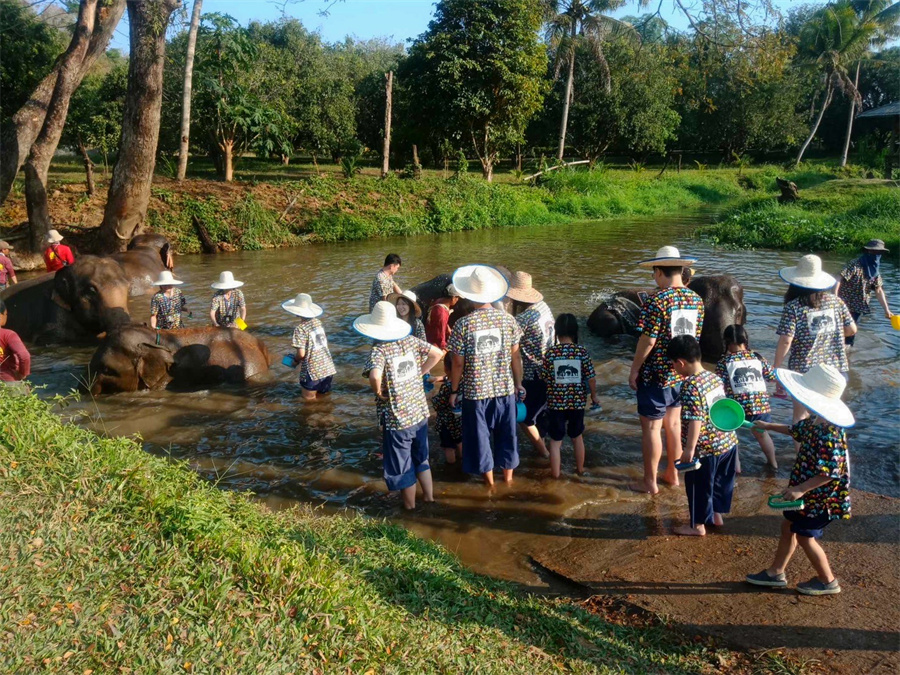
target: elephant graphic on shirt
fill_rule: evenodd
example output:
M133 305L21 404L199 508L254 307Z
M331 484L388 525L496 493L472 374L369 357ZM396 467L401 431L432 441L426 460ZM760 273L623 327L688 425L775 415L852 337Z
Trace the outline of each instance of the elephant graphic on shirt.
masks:
M495 353L500 350L502 342L498 330L491 330L489 331L480 331L475 333L475 353L478 355Z
M735 369L732 377L733 383L740 386L750 383L763 381L763 374L757 369L750 367L740 367Z
M578 369L568 365L562 365L557 368L557 377L562 378L568 378L577 377L579 373Z
M687 335L695 335L695 324L686 317L679 317L673 325L672 330L674 336Z
M397 377L402 380L408 379L414 373L415 365L412 359L404 359L406 360L399 361L396 366Z
M836 323L834 317L830 312L823 313L814 315L810 315L809 324L810 331L817 334L823 332L834 332L836 328Z

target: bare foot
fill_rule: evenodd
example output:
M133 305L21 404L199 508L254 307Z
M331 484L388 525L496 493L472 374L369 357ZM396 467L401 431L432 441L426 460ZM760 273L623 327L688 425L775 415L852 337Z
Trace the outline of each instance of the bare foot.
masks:
M674 527L673 532L678 535L687 536L699 536L701 537L706 535L705 525L700 525L696 527L692 527L685 525Z
M661 480L673 487L678 487L680 484L678 474L676 470L673 474L666 473Z
M629 490L639 493L644 494L655 495L659 493L658 487L654 485L652 488L648 488L642 481L638 483L630 484L627 486Z
M724 525L723 515L719 513L714 513L713 518L713 525L720 527Z

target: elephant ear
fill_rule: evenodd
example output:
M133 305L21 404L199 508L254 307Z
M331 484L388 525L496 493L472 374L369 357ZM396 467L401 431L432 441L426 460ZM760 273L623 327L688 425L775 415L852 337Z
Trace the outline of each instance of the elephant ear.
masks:
M55 303L65 309L70 311L75 298L76 282L72 268L68 265L57 271L54 277L53 292L52 298Z
M159 387L166 382L171 367L174 363L173 352L167 347L144 342L139 345L140 350L137 362L137 373L140 383L143 387L151 390Z

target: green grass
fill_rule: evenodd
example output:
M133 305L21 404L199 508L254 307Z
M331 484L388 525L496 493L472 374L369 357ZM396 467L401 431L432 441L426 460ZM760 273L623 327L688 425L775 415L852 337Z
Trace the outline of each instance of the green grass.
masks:
M272 513L240 494L219 491L180 465L146 454L133 440L101 438L73 424L61 424L49 405L32 396L14 397L0 387L0 579L4 596L0 611L3 632L0 668L4 673L154 673L158 672L373 673L715 673L723 663L749 664L749 657L712 646L707 640L692 640L658 622L610 622L570 602L527 594L516 587L473 574L441 547L420 539L399 527L360 517L323 516L309 509ZM765 659L756 663L765 672L775 663Z

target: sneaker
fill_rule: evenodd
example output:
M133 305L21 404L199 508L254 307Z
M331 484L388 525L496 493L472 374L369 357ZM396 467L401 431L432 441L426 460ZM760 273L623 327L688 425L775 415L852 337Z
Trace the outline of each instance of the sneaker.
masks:
M824 595L837 594L842 591L836 578L827 584L823 583L817 578L814 578L809 581L797 585L797 591L802 594L815 596Z
M745 577L746 582L753 585L769 587L786 587L787 583L786 578L784 573L773 576L769 575L766 570L764 570L756 574L750 574Z

